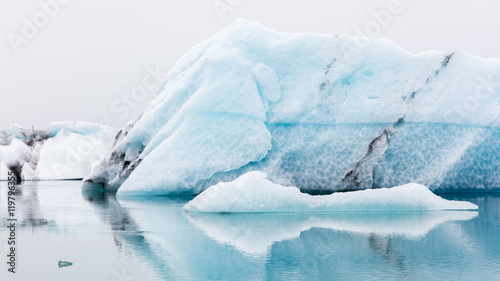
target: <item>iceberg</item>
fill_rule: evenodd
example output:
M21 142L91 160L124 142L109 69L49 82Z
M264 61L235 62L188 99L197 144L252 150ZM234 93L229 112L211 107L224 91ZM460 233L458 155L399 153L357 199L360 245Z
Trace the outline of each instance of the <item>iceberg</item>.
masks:
M8 179L8 174L7 170L11 171L16 177L16 179L20 179L22 167L26 162L30 162L31 158L32 151L25 143L17 139L15 139L10 142L10 145L0 147L0 157L2 164L2 179ZM31 166L27 165L26 170L32 171Z
M372 189L317 196L301 193L297 187L287 187L272 183L263 172L255 171L243 175L234 181L230 182L222 182L210 187L185 205L184 210L194 212L244 213L255 212L297 212L320 211L343 212L379 212L445 210L469 210L478 209L477 205L467 202L446 200L434 194L425 186L412 183L391 188Z
M281 33L244 20L238 20L209 39L194 47L177 62L166 77L159 92L139 118L121 130L112 149L95 164L87 180L122 195L139 195L198 194L207 188L222 181L231 181L250 171L259 170L267 174L273 183L296 186L303 192L318 194L398 186L410 182L419 183L439 192L481 192L500 191L500 59L484 59L462 52L447 54L435 51L410 54L391 41L380 39L366 39L367 44L361 45L358 37Z
M110 149L116 133L114 129L102 125L85 122L53 122L45 130L34 127L30 129L22 127L13 123L8 129L0 130L0 180L7 180L9 170L16 175L17 180L48 180L71 179L82 179L90 173L91 165L98 160L104 153Z
M68 267L72 265L73 265L73 263L68 261L59 261L58 263L58 267L60 268L64 267Z

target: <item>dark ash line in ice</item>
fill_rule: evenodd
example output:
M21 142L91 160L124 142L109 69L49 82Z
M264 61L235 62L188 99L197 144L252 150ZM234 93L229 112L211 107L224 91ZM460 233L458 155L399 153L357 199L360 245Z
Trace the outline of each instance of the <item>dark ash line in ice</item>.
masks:
M356 163L356 165L343 177L340 191L353 191L373 188L373 173L379 159L384 156L384 155L387 150L391 136L397 131L398 126L404 123L405 113L404 115L387 128L369 144L368 150L364 157ZM440 68L434 71L426 80L424 84L418 89L412 92L408 99L405 99L404 107L406 108L415 98L420 91L435 80L441 71L447 67L454 53L445 56Z

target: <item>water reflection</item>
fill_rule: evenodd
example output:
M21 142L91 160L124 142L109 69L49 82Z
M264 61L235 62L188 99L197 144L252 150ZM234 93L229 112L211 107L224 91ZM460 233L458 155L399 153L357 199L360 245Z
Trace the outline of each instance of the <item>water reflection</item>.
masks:
M115 194L112 194L94 190L83 190L82 195L87 201L93 204L98 213L101 220L107 224L112 232L114 242L117 248L120 252L124 252L124 248L132 249L134 254L138 256L150 268L154 270L158 276L162 276L163 278L170 277L170 266L167 259L168 253L164 251L157 252L154 246L149 243L140 227L131 216L128 209L123 207L117 200Z
M31 232L34 233L36 230L38 228L50 226L55 226L55 220L48 220L43 213L41 209L38 193L38 188L39 182L34 181L32 182L25 182L22 184L16 186L15 194L16 206L16 216L18 219L17 225L22 229L27 228L31 228ZM6 199L8 191L6 188L4 193L2 192ZM6 201L2 199L2 203Z
M137 233L139 230L137 226L130 217L127 210L122 207L118 202L114 194L108 194L103 192L87 191L83 191L82 194L87 201L93 204L99 215L102 221L109 225L117 242L122 239L120 237L124 235L136 235L143 238L143 236Z
M82 192L74 183L25 183L19 190L19 215L24 226L20 234L22 260L25 267L24 273L31 278L15 280L118 280L115 273L121 273L124 267L128 274L127 280L254 280L411 279L453 279L458 276L468 279L492 280L491 276L500 276L500 245L497 240L500 235L500 196L475 196L468 198L446 198L470 201L480 206L479 212L445 211L399 213L371 213L207 214L183 212L182 207L191 197L163 197L121 198L98 192ZM74 262L73 266L61 270L56 265L60 259ZM0 200L5 200L5 188L0 191ZM0 235L4 238L5 231L0 230ZM3 220L6 214L0 214Z
M156 267L162 271L157 274L166 280L264 280L266 258L256 258L243 255L231 247L222 245L191 225L181 209L184 204L192 198L182 197L160 197L130 198L118 198L120 205L129 210L132 218L140 227L150 245L154 245L154 250L159 258L164 260L168 267ZM167 274L172 277L166 279Z
M221 214L199 213L184 213L191 223L216 241L229 244L241 251L252 254L266 254L273 243L299 237L301 233L315 227L355 233L364 234L368 237L389 236L400 236L407 239L417 239L426 235L432 229L443 222L469 220L477 217L477 212L465 211L429 211L427 212L380 213L310 213L300 214L290 213L248 214Z
M406 261L403 255L393 248L391 241L389 237L380 236L375 234L370 234L368 237L370 248L377 254L378 254L385 263L400 273L399 275L404 277L404 279L410 279L410 276L408 276Z
M33 182L20 185L18 215L23 226L20 232L21 250L20 255L25 266L24 273L31 278L21 280L118 280L114 273L121 273L124 267L129 274L128 280L314 280L350 279L359 280L370 278L389 279L451 279L458 274L465 279L481 278L487 280L500 274L500 246L497 240L500 233L500 197L488 196L465 198L480 206L478 212L435 211L431 212L385 213L216 214L187 213L181 209L190 197L165 197L121 198L98 192L81 192L78 185L63 182L57 183ZM63 270L56 266L59 260L73 261L74 265ZM1 200L5 199L5 188L0 191ZM4 238L5 231L0 230L0 235Z
M396 279L411 279L417 276L435 277L433 271L440 270L445 274L452 274L457 270L471 272L471 268L480 268L487 277L495 274L496 270L481 265L480 261L485 259L484 245L478 245L480 250L470 251L466 244L471 244L470 239L460 239L460 233L465 231L465 222L477 220L478 212L444 211L393 213L357 213L257 214L210 214L185 212L180 209L190 198L148 197L144 198L118 198L120 205L128 210L131 218L143 233L146 242L154 246L157 262L161 260L169 268L157 266L159 276L164 276L167 272L175 279L202 280L302 280L307 279L330 280L336 276L343 279L365 279L372 276L390 276ZM444 270L439 266L443 264L456 265L460 268L452 266ZM453 226L459 230L448 231Z
M121 210L112 206L114 202L104 197L90 196L97 201L91 204L82 197L79 182L63 181L45 182L29 181L17 186L15 198L16 232L16 255L19 263L18 272L14 275L8 275L6 270L0 270L0 280L100 280L109 281L123 268L129 269L134 277L144 280L155 280L148 277L148 272L130 256L142 256L140 255L130 255L125 246L121 255L117 250L121 237L113 245L113 231L108 231L106 227L111 226L121 232L133 231L133 225L126 223L126 211L121 218L119 213L112 213L111 210ZM7 220L6 206L8 190L7 182L0 182L0 206L4 211L0 212L0 217L3 225ZM73 261L73 266L61 270L57 265L60 260ZM0 240L11 235L5 226L0 231ZM104 202L109 203L107 208L102 208L101 214L96 206ZM7 242L0 248L3 254L7 252ZM144 245L140 240L136 245ZM108 218L105 222L99 218ZM132 238L126 242L132 244Z
M478 211L438 211L391 213L362 213L216 214L192 213L185 212L180 208L191 198L153 197L139 198L118 198L119 205L129 211L129 218L144 235L144 242L154 248L153 253L137 250L138 255L153 256L154 263L163 263L156 267L158 276L186 280L303 280L307 279L328 280L337 277L343 279L364 279L375 276L387 279L412 279L418 276L436 277L436 271L444 277L459 272L465 276L477 268L486 276L493 276L498 270L484 265L481 261L488 258L483 245L464 238L464 233L471 227L465 222L478 220ZM476 245L478 249L471 250L467 245Z

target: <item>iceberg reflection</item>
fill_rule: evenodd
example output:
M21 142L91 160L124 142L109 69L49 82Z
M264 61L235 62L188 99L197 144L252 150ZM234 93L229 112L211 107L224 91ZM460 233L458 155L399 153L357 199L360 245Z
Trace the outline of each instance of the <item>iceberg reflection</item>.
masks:
M291 239L299 237L301 233L312 228L322 228L365 235L369 237L378 236L398 236L408 239L419 239L427 235L430 230L445 222L470 220L477 217L478 213L473 211L427 211L425 212L381 213L318 213L296 214L289 213L253 214L227 214L205 213L183 213L191 223L210 237L220 243L231 245L243 252L254 255L266 254L273 243Z
M129 248L139 260L148 265L149 269L153 270L156 275L171 278L170 272L172 271L168 258L168 251L157 252L154 246L148 241L146 232L142 231L139 225L134 219L127 208L125 208L119 203L114 194L109 194L100 190L90 189L88 190L83 190L82 194L85 199L93 204L103 222L109 225L116 246L120 252L127 252L124 248Z
M393 276L397 279L411 279L416 276L436 277L436 271L444 279L457 272L465 276L479 267L483 276L494 276L499 270L481 262L496 254L498 249L493 238L497 230L489 224L481 225L481 218L487 213L481 204L481 211L432 211L389 213L376 212L298 213L195 213L182 211L182 207L191 197L118 197L117 202L144 238L134 248L139 260L146 261L157 275L167 279L194 280L331 280L336 278L359 280L368 279L373 276ZM468 200L476 204L480 200L478 196ZM439 266L444 263L451 266L444 269ZM127 244L132 243L122 237L121 241ZM482 241L489 241L486 248Z

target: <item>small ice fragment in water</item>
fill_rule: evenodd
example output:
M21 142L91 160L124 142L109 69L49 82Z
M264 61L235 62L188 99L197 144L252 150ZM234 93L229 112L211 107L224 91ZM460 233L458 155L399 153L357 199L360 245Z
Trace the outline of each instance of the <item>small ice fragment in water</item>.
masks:
M73 263L68 261L59 261L58 264L59 268L66 267L73 265Z
M200 212L244 213L253 212L305 212L314 211L343 212L390 212L436 210L476 210L478 206L469 202L461 201L452 201L444 199L436 195L425 186L414 183L388 188L372 189L318 196L313 196L302 192L296 187L276 184L267 179L267 174L260 171L251 171L230 182L221 182L210 187L185 205L183 209L187 211Z

